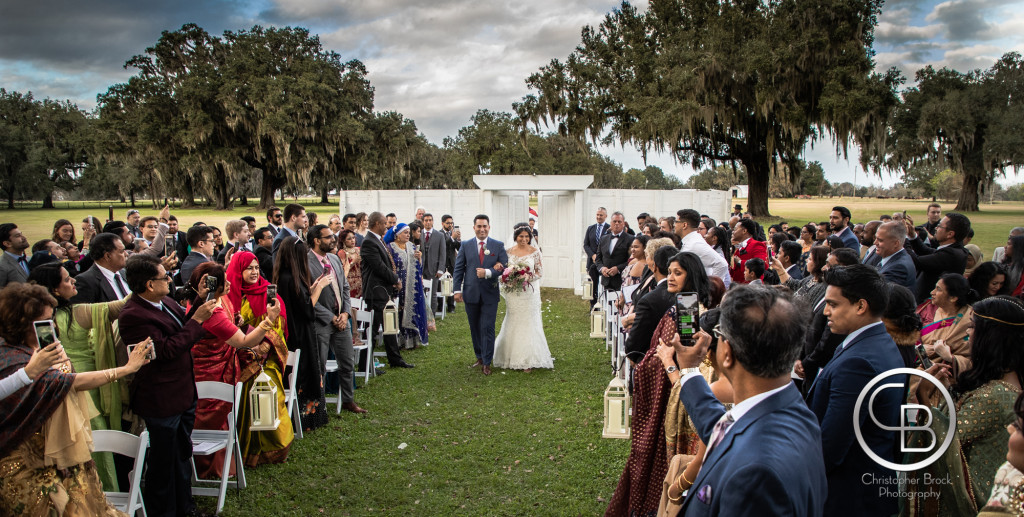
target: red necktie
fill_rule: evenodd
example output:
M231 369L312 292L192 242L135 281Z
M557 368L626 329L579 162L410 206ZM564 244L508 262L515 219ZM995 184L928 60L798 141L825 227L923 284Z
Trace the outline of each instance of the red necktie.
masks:
M427 232L425 238L425 245L429 244L429 240L430 232Z
M480 248L479 253L479 260L481 267L483 267L484 257L485 257L484 246L484 242L481 241L479 244Z

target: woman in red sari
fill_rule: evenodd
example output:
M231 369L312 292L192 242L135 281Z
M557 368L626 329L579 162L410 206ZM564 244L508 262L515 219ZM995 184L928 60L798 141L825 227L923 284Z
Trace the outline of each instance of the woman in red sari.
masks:
M193 271L189 285L205 285L207 277L217 278L218 289L209 295L218 299L218 304L211 317L202 324L206 333L203 338L192 347L192 351L196 381L215 381L230 384L241 382L251 385L251 381L257 376L270 348L264 341L264 336L273 332L273 324L277 319L280 310L275 307L269 307L265 318L255 327L245 326L248 332L244 333L235 322L233 307L228 297L224 296L230 286L226 285L224 266L211 261L202 264ZM203 399L197 404L195 429L227 430L227 417L231 405L222 401ZM196 470L199 477L206 479L219 478L224 450L210 456L195 457ZM236 410L239 417L237 424L240 438L248 435L247 411L244 404ZM241 398L243 403L248 402L247 391Z

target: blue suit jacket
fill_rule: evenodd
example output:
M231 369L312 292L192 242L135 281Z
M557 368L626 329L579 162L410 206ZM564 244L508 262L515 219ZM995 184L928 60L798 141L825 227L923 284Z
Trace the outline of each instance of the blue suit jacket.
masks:
M826 490L826 478L821 449L821 435L814 415L808 410L795 386L791 382L785 389L758 403L730 428L721 442L705 460L683 504L679 515L689 517L710 515L731 516L822 516ZM690 379L681 391L681 399L702 440L707 444L715 425L725 411L703 379Z
M487 239L485 247L490 253L485 255L483 265L479 261L479 249L475 237L462 242L455 264L454 275L454 292L461 292L464 303L492 303L497 304L500 296L498 288L499 273L493 269L499 262L504 265L508 263L508 257L503 243L491 238ZM481 279L476 276L476 269L482 267L491 270L491 278L485 278Z
M843 231L838 234L842 241L845 247L847 247L853 250L859 254L861 250L861 245L859 240L852 230L850 226L846 226Z
M807 403L820 422L822 445L829 486L825 514L831 516L891 515L897 511L897 498L880 496L880 485L862 482L866 475L881 478L895 477L895 472L880 465L869 457L855 438L853 409L857 398L866 384L880 373L905 366L897 347L883 325L879 324L864 331L843 347L838 347L835 354L816 379ZM898 433L881 429L871 421L867 409L870 393L857 417L865 443L879 456L892 462L896 462ZM898 426L900 408L904 400L904 389L889 388L877 392L872 408L874 416L882 423L889 426ZM902 378L895 377L884 380L883 384L906 381ZM895 486L887 485L893 495L897 492Z
M889 257L878 269L880 274L888 281L909 288L911 292L916 294L916 282L917 272L912 258L905 249L900 249L897 253Z

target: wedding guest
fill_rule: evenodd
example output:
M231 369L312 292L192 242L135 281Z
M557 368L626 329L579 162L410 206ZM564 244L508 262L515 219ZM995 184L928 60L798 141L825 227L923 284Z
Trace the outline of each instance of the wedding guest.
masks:
M668 246L674 247L671 240L666 238L650 238L647 243L644 250L645 262L646 268L644 274L640 279L639 286L633 293L632 300L634 307L641 297L654 290L657 286L658 282L654 275L654 267L653 256L657 250L663 247ZM667 271L662 271L663 275L667 274ZM632 323L631 319L628 323Z
M729 265L725 258L717 253L705 240L697 230L700 223L700 214L694 209L682 209L677 212L677 218L675 224L675 234L680 237L680 251L695 253L704 265L707 276L716 276L722 279L727 288L732 281L729 273Z
M673 246L663 246L653 252L651 271L655 287L648 293L639 298L635 303L629 327L629 334L626 340L625 349L625 356L634 364L644 358L651 345L651 337L666 311L675 303L675 295L669 292L666 280L670 260L677 252Z
M396 226L397 222L397 215L392 212L386 215L386 230L390 230Z
M598 270L595 265L597 258L598 248L601 240L605 233L609 231L609 226L605 221L607 217L607 210L603 207L599 207L596 212L596 222L589 226L584 236L583 246L584 252L587 258L586 268L593 284L591 307L597 303L598 291L598 287L600 280L600 275Z
M1001 264L1006 272L1006 290L1014 296L1020 296L1022 288L1024 285L1024 251L1024 235L1010 237L1007 241L1004 253L1004 257Z
M361 239L365 237L368 226L368 214L364 212L360 212L356 214L356 232L360 237L356 240L359 242L359 246L361 246Z
M424 296L421 258L423 253L411 242L413 227L417 233L422 230L417 221L410 225L400 223L389 232L391 236L389 248L402 287L399 292L399 308L400 328L399 343L403 348L411 349L428 344L428 306ZM389 237L385 237L385 242L389 241Z
M983 299L1001 294L1008 294L1005 292L1006 282L1006 274L1004 269L998 263L991 261L980 263L968 279L970 286L978 295L979 299Z
M802 247L797 241L787 241L781 244L779 253L777 258L784 271L788 274L790 278L798 281L802 279L804 274L798 263L800 259Z
M208 225L208 226L212 232L212 236L214 245L214 253L211 255L214 257L218 256L224 249L225 245L224 243L223 234L219 228L212 225Z
M971 368L971 351L968 332L973 320L973 311L971 304L977 299L977 294L961 274L946 274L939 279L929 298L916 309L922 321L921 341L930 360L934 362L940 360L949 365L953 377ZM914 400L914 389L919 378L911 379L911 395L909 399Z
M360 225L365 223L366 217L365 213L362 212L358 214L347 214L342 218L343 230L349 230L355 235L356 247L361 246L365 233L365 227L362 233L359 233ZM362 219L359 218L361 214Z
M278 228L279 231L275 237L272 246L272 253L276 258L279 246L284 239L291 236L300 239L301 242L300 232L304 232L308 226L308 219L304 207L298 204L290 204L285 206L283 217L284 224Z
M125 303L125 299L108 302L72 304L71 300L77 295L76 282L59 263L41 265L30 274L29 280L45 288L57 301L53 319L63 348L76 372L88 372L106 370L117 366L113 325ZM89 421L93 430L126 430L123 424L122 391L119 384L115 382L87 391L88 396L99 413ZM118 491L118 480L113 456L109 453L94 454L97 472L105 488L109 491Z
M24 254L29 248L28 240L15 223L0 224L0 247L3 251L3 255L0 259L0 289L12 283L22 283L26 281L29 273L28 259Z
M830 215L829 219L832 235L839 237L843 246L855 250L859 256L860 248L860 243L858 238L853 232L851 228L851 213L848 208L841 206L834 206Z
M816 225L815 240L815 245L824 245L827 238L831 233L832 229L829 221L821 221Z
M253 252L259 263L260 271L261 276L265 279L269 279L273 278L273 257L272 252L273 234L269 226L255 230L254 236L254 243Z
M178 219L173 215L169 215L167 219L168 230L166 236L172 243L172 248L175 249L175 255L179 264L183 263L189 252L186 232L180 230Z
M705 241L712 247L714 251L728 261L732 255L731 234L729 230L722 226L714 226L709 229L708 233L705 237Z
M297 398L301 411L300 417L303 430L310 431L325 425L328 419L324 389L324 378L321 372L321 361L318 342L314 333L314 305L331 281L330 275L324 275L314 280L311 276L308 265L308 247L294 235L276 241L279 245L275 257L273 281L278 287L278 293L288 311L287 325L288 347L290 351L301 350L297 385L291 388L297 390ZM287 234L285 229L278 235Z
M594 266L600 277L601 283L606 291L617 291L621 289L622 278L620 274L625 267L630 255L629 251L630 245L634 237L624 231L624 215L617 211L612 214L610 227L602 237L598 246Z
M142 237L139 225L141 215L139 211L135 209L131 209L126 212L125 227L131 238L140 238Z
M967 253L963 246L963 240L971 228L970 220L965 216L958 213L948 213L935 228L935 237L938 247L934 248L921 241L920 237L908 239L911 246L910 254L918 273L917 284L917 296L919 301L925 301L940 276L946 273L963 274L966 266ZM908 226L908 233L913 229L912 219L908 218L904 221Z
M423 258L422 262L423 280L424 286L430 285L431 289L431 299L427 301L427 311L432 316L438 303L437 293L439 286L438 280L444 273L447 260L447 246L443 234L433 228L434 218L432 214L424 213L422 220L422 244L421 248Z
M995 248L992 257L992 261L999 263L1002 263L1005 256L1005 247L1000 246ZM1019 226L1011 229L1008 236L1008 241L1016 236L1024 235L1024 227Z
M938 461L914 472L907 486L911 496L908 509L914 511L937 507L939 516L976 515L979 505L991 492L996 471L1007 454L1006 428L1018 420L1012 408L1022 391L1024 368L1024 353L1019 344L1019 333L1024 327L1024 302L1005 296L998 296L976 303L970 345L974 366L955 376L951 374L947 363L935 363L928 371L945 383L954 378L953 393L955 406L956 430L950 449ZM951 412L944 404L932 407L930 426L939 437L949 431ZM922 382L917 389L917 400L944 400L933 384ZM911 446L919 447L929 442L911 436ZM919 461L926 455L912 453L912 460ZM933 492L939 493L937 502Z
M340 245L337 254L343 266L345 275L349 288L349 298L362 298L362 277L361 273L362 265L359 249L356 244L356 232L343 229L339 236ZM353 346L362 346L363 343L358 331L353 326ZM350 320L354 325L357 307L351 307Z
M152 348L150 340L138 343L125 366L92 372L75 372L66 360L58 368L51 368L38 375L32 383L0 401L0 469L3 473L3 481L0 485L0 515L115 515L119 513L107 501L91 455L91 435L87 422L89 413L88 390L100 387L136 372L147 362L146 356ZM16 283L0 291L0 313L6 315L0 322L0 378L5 378L28 366L38 349L33 322L53 319L53 308L58 304L43 286ZM59 340L52 349L61 350Z
M750 219L741 219L733 229L732 238L732 243L736 248L731 258L730 267L730 272L733 282L740 283L746 283L744 276L744 266L747 260L754 258L759 258L763 261L767 261L767 247L765 242L756 239L754 235L758 232L756 223Z
M134 255L125 264L127 283L132 293L117 319L121 338L130 343L152 338L154 354L157 360L142 367L132 380L130 388L130 409L143 419L150 434L150 445L145 476L144 498L147 513L153 515L175 515L186 514L196 509L191 492L191 470L192 445L190 437L194 426L197 397L191 348L204 335L202 325L211 315L216 302L212 300L203 304L195 304L188 314L169 296L171 280L160 260L149 255ZM202 285L198 294L205 297L206 289Z
M307 219L308 227L310 227L318 225L318 214L315 212L307 212Z
M883 223L876 231L874 251L865 258L865 264L875 266L887 281L906 287L916 293L917 277L917 269L911 256L904 248L907 232L906 226L898 222Z
M746 261L744 265L744 278L747 283L753 285L764 287L764 283L762 279L765 271L765 261L759 258L754 258Z
M289 351L286 344L287 312L282 299L279 295L272 300L267 300L267 289L270 283L261 273L256 256L241 250L233 256L225 272L228 289L226 296L234 313L232 317L251 328L268 327L258 348L267 347L266 358L262 365L262 371L270 377L278 391L277 397L278 417L282 422L275 431L239 432L239 444L246 467L252 467L266 463L282 463L287 457L294 437L293 424L286 404L283 379ZM279 317L267 325L270 304L280 308ZM251 409L243 412L244 422L238 429L247 429L252 417ZM249 403L243 400L243 409ZM252 389L250 384L245 390Z
M59 244L62 244L66 242L76 243L75 236L75 229L73 224L67 219L58 219L55 223L53 229L51 239Z
M227 295L228 287L223 266L213 261L201 264L193 271L190 284L195 285L204 284L209 277L217 279L217 289L206 296L217 303L210 317L202 324L205 334L192 348L195 381L215 381L232 385L243 382L243 393L248 394L252 388L253 382L271 353L271 345L265 339L267 335L274 333L274 324L280 314L280 305L267 305L265 319L253 328L247 325L241 330L235 323L236 310ZM228 426L227 418L232 408L230 403L215 400L203 399L198 402L195 415L195 429L226 430ZM194 458L197 475L202 479L220 479L224 450L213 454ZM253 433L247 429L252 422L251 408L247 401L237 410L238 418L237 428L240 436ZM238 468L232 461L231 472ZM283 418L280 426L286 426Z
M1005 429L1009 434L1007 459L997 471L993 483L992 491L987 503L978 513L978 517L996 517L1008 515L1019 516L1024 512L1024 476L1021 472L1024 466L1024 413L1024 393L1017 398L1013 409L1017 419Z
M189 280L194 269L201 264L212 260L216 253L212 228L204 225L190 227L186 235L187 241L191 249L190 253L182 263L177 276L177 283L181 285L186 285ZM191 286L194 291L197 286Z
M72 304L88 304L114 301L125 298L130 292L129 286L122 276L121 270L125 267L127 255L122 238L112 233L100 233L89 244L90 256L93 262L93 266L75 277L77 294L70 300Z
M917 305L915 296L911 290L903 286L890 284L890 289L887 307L882 316L882 320L888 333L894 340L903 359L905 367L912 368L920 366L915 347L920 340L922 325L921 319L916 312Z
M283 214L279 208L275 206L270 206L266 212L267 226L275 238L280 231L284 221L283 218Z
M980 247L974 244L965 244L964 248L968 253L964 276L969 277L973 272L977 265L981 264L983 261L983 254Z
M344 226L342 222L343 219L341 215L337 214L331 214L328 220L327 226L330 231L336 238ZM354 225L354 214L345 214L345 219L351 217L353 221L353 227Z
M13 373L0 378L0 401L27 386L48 370L58 366L66 361L60 349L56 347L49 351L40 349L33 351L27 363L23 367L15 369Z
M631 258L622 272L623 278L622 283L623 293L628 286L639 285L646 269L646 265L645 246L650 239L644 235L640 235L635 238L630 246ZM625 300L623 295L620 294L620 299L624 305L632 305L632 300Z
M444 231L447 246L446 253L446 260L445 269L447 273L454 275L455 260L461 245L461 232L455 229L453 217L446 214L442 216L442 227ZM454 296L446 298L447 312L454 312Z
M362 274L363 296L366 306L372 311L371 338L375 343L380 335L391 367L406 368L415 367L402 359L396 336L392 335L381 335L383 323L383 309L401 285L402 281L396 272L396 266L389 250L389 245L385 244L382 236L386 230L386 218L379 212L374 212L369 215L369 226L366 238L360 248L360 254L362 265Z
M247 222L240 219L228 221L225 225L225 231L228 236L228 242L220 252L216 255L216 263L224 265L227 257L232 253L239 250L248 250L250 234Z

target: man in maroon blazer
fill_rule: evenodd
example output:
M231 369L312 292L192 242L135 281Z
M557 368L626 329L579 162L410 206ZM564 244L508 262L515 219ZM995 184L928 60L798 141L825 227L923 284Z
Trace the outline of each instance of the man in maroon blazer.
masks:
M153 340L155 359L136 373L130 388L131 410L144 419L150 435L150 450L148 456L144 497L147 514L153 516L178 516L198 513L191 495L191 474L190 459L192 455L191 433L194 426L197 397L191 347L205 335L201 324L211 316L216 300L194 305L189 315L170 297L171 279L159 259L153 256L136 254L129 258L126 265L127 282L132 294L118 318L121 337L127 343L138 342L150 336ZM199 301L206 294L202 283Z
M766 242L757 240L753 237L757 232L757 227L753 220L745 218L739 221L733 230L732 241L735 250L730 263L730 275L733 281L739 283L748 283L744 276L745 266L748 259L759 258L769 264Z

